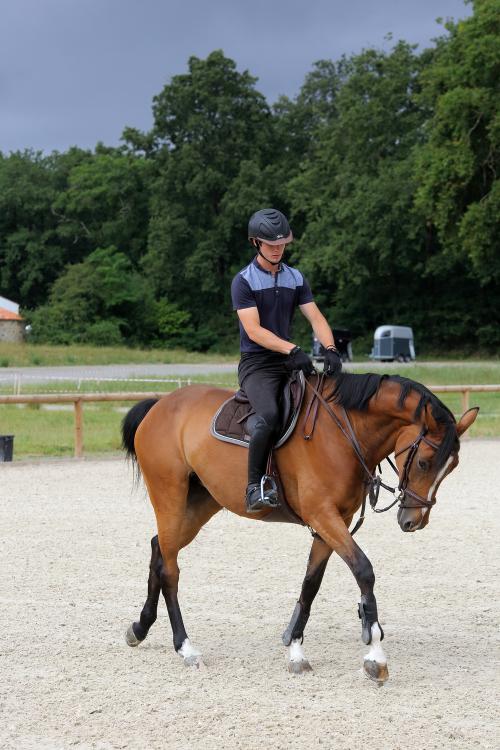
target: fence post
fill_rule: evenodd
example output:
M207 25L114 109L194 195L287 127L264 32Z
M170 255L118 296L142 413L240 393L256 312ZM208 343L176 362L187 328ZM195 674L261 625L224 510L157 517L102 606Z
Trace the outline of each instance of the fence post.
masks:
M469 398L470 394L469 390L466 389L462 391L462 413L465 413L469 408L470 401Z
M75 458L81 458L83 455L83 407L81 399L76 399L74 402L75 426L74 439L74 454Z

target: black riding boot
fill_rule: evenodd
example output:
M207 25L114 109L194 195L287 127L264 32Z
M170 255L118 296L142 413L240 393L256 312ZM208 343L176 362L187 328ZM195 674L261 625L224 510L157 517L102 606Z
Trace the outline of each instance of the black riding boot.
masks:
M267 507L275 508L279 506L279 502L277 492L273 482L269 481L262 482L262 478L265 476L267 463L273 441L274 431L263 418L259 416L256 421L249 445L248 478L248 485L246 493L246 509L248 513L257 512Z

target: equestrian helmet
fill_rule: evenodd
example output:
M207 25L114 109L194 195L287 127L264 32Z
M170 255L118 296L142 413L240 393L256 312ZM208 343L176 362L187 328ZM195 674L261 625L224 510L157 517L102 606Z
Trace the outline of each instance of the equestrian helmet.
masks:
M248 229L248 238L262 241L270 245L278 245L290 243L293 239L293 235L288 221L285 215L278 210L272 209L262 209L254 213L249 220Z

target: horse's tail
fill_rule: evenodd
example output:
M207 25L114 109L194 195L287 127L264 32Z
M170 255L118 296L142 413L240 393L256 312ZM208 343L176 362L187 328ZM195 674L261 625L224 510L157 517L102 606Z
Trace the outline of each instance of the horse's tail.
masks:
M125 416L122 421L121 429L122 433L122 447L126 453L126 457L133 461L134 467L137 471L136 478L138 480L140 476L140 469L138 465L137 460L134 443L135 435L138 428L143 419L153 406L157 403L158 399L145 399L132 407Z

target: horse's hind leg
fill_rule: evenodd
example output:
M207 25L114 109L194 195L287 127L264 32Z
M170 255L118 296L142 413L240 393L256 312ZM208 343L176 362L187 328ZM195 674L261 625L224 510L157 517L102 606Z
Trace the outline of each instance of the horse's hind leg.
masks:
M139 621L131 624L126 633L126 641L129 646L134 647L139 645L146 637L151 627L157 619L157 609L161 587L160 580L162 561L157 535L151 539L151 546L152 550L151 554L150 569L148 580L148 596L141 613Z
M288 658L288 668L291 673L298 674L311 670L311 666L305 656L302 647L304 630L309 618L311 606L320 587L332 549L317 535L315 535L309 558L305 577L303 581L301 593L289 624L282 637L284 645L289 647Z
M166 603L173 633L174 647L187 665L202 665L201 654L192 647L185 629L177 597L179 570L177 563L178 551L189 544L195 537L201 528L220 508L208 492L198 481L196 477L191 477L188 487L187 498L184 502L182 516L178 506L170 516L165 513L157 512L158 528L159 536L152 539L152 553L148 586L148 597L141 613L140 620L132 624L127 631L127 643L132 646L136 645L145 638L149 629L156 619L156 613L160 589L162 590ZM156 511L158 506L153 502Z

